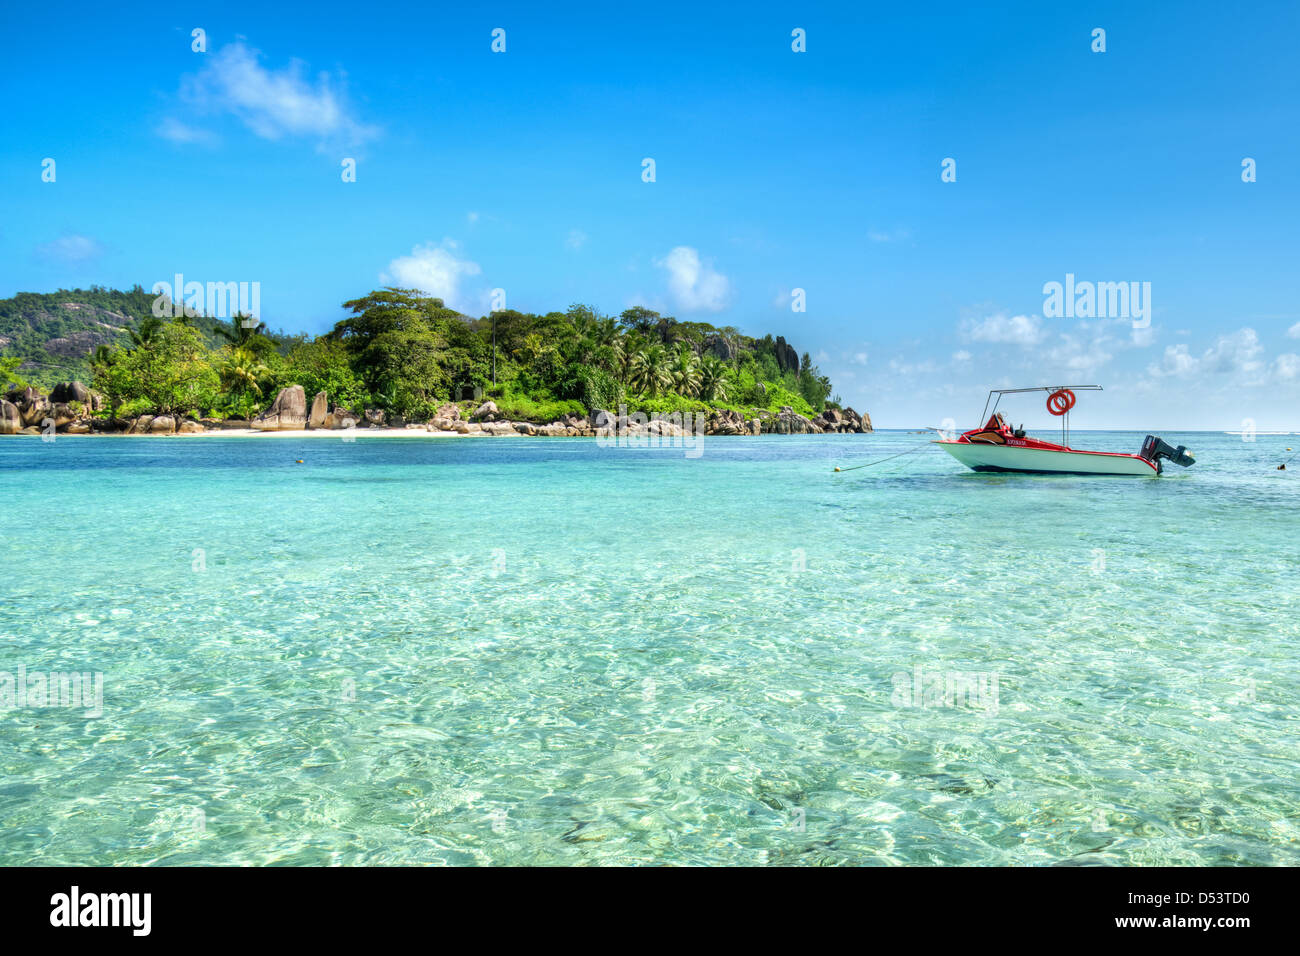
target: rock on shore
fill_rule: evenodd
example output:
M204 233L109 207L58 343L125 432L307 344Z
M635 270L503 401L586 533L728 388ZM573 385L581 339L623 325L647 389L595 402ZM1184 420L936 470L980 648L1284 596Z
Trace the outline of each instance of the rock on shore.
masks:
M8 400L0 400L0 433L5 435L18 434L24 426L23 418L17 406Z
M307 423L307 410L305 392L301 385L292 385L281 389L274 402L268 410L252 420L251 425L252 429L269 431L306 429Z
M329 410L327 392L321 391L316 394L312 404L307 423L307 427L313 429L324 428Z
M662 436L854 433L872 432L871 419L850 409L829 408L811 419L795 412L790 406L782 406L777 413L759 410L749 415L732 409L650 417L621 410L622 418L607 410L597 408L587 415L570 414L561 419L543 424L508 420L493 401L484 401L467 419L456 403L443 403L427 423L407 422L399 416L389 417L383 409L367 408L360 414L339 405L330 409L327 392L317 392L308 410L304 387L295 384L281 389L268 409L250 421L208 418L198 420L167 414L143 414L133 419L92 417L92 409L103 408L103 397L78 382L57 385L49 397L32 388L10 390L0 401L0 434L38 434L51 423L58 431L70 434L113 433L161 435L196 434L211 430L251 429L259 431L324 430L382 427L476 436L591 437L605 435Z
M23 429L34 428L39 432L53 425L57 430L79 433L90 430L88 426L84 429L76 427L88 423L93 412L103 409L104 397L78 381L55 384L48 396L29 386L21 389L12 389L1 399L6 407L0 410L0 434L28 433Z

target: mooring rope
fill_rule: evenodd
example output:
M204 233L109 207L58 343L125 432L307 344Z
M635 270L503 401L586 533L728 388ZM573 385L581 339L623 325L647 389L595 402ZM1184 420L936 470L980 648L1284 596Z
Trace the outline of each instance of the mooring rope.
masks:
M927 441L923 443L907 450L878 460L847 468L835 467L834 472L845 472L867 467L885 462L917 451L931 443L928 439Z

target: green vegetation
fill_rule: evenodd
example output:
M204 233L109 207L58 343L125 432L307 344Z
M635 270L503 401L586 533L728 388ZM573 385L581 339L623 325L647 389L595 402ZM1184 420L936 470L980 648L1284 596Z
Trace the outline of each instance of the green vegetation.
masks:
M9 299L0 299L0 356L21 358L21 374L30 384L47 389L57 382L76 380L90 382L93 356L100 345L110 349L132 345L132 333L140 334L140 325L152 317L153 295L137 284L127 292L98 286L47 293L20 293ZM184 321L200 334L207 349L218 349L224 342L217 331L225 324L222 320L203 315ZM268 335L282 351L296 340L279 332Z
M507 419L545 422L597 408L616 409L621 404L650 413L725 408L750 413L787 405L810 417L825 408L832 386L804 354L795 371L792 352L769 336L756 340L732 328L682 321L639 307L609 317L584 304L541 315L506 310L481 319L469 318L416 291L386 288L343 304L351 314L325 335L289 337L238 315L228 322L204 316L164 321L150 315L151 297L138 286L126 293L96 287L41 296L26 293L0 303L0 378L18 383L20 374L42 384L82 377L107 397L112 414L141 412L248 417L267 407L281 387L298 383L309 397L324 390L332 403L358 412L373 406L414 421L427 420L443 402L490 396Z
M218 398L221 382L198 331L181 322L160 323L153 320L145 324L148 334L141 337L141 344L128 349L120 349L106 354L104 363L95 369L94 386L104 393L112 407L144 399L150 410L161 414L188 413L214 405Z
M17 372L23 361L22 357L2 357L0 361L0 386L7 384L17 389L24 389L28 387L28 382Z

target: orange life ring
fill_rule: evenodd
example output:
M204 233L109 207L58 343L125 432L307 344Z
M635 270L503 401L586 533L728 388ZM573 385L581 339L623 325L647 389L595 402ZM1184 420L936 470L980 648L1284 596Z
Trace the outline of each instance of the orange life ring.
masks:
M1075 395L1071 390L1063 388L1050 394L1047 399L1047 409L1053 416L1062 416L1075 406L1077 400Z

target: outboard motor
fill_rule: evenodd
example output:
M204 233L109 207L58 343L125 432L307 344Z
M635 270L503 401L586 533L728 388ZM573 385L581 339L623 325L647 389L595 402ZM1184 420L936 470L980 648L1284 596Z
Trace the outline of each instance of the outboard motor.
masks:
M1181 445L1175 448L1156 436L1148 435L1144 440L1140 454L1144 458L1156 465L1158 475L1163 472L1161 459L1166 458L1175 464L1185 467L1193 465L1196 461L1191 455L1187 454L1185 446Z

